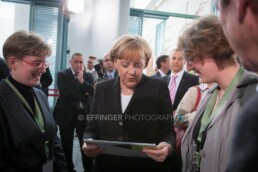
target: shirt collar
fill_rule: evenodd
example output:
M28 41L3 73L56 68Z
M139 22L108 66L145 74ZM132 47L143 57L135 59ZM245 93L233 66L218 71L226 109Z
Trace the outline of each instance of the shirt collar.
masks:
M180 79L183 75L184 73L184 70L181 71L177 73L173 73L175 72L171 71L171 78L173 75L177 75Z
M72 68L71 69L71 70L74 76L75 73L76 74Z
M159 74L160 72L161 77L167 76L166 75L162 70L158 69Z
M109 76L110 74L113 78L115 71L114 69L112 72L107 71L107 75Z

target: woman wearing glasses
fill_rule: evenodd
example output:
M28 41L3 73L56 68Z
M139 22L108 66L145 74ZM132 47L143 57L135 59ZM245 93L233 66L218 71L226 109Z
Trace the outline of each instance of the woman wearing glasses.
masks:
M41 76L49 65L46 61L46 59L51 53L51 49L38 35L22 31L18 31L9 37L3 45L3 55L11 71L11 75L0 83L0 171L35 171L39 172L43 171L66 171L66 162L57 133L57 126L51 114L45 94L41 91L33 87L39 85Z

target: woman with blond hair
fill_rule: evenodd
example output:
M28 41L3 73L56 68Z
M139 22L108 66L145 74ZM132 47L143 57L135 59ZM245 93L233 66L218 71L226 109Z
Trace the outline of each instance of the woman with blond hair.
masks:
M166 82L162 80L148 77L143 74L143 70L147 65L152 53L150 47L146 41L139 36L129 35L123 35L116 40L110 52L110 58L118 72L120 76L97 84L90 114L106 116L110 115L114 116L119 115L122 117L118 120L103 120L97 119L90 120L84 134L85 139L96 139L113 141L155 143L157 149L143 149L143 153L150 158L129 157L123 156L107 155L99 146L92 144L84 144L83 149L85 154L90 157L95 157L93 171L170 171L170 165L168 159L169 156L175 148L175 134L173 128L173 122L171 105L171 101L169 95L169 91ZM136 117L140 115L141 119Z

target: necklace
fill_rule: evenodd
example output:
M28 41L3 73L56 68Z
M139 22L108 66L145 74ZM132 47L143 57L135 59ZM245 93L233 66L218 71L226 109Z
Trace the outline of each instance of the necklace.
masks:
M122 93L129 94L133 94L134 92L134 90L126 89L121 89Z

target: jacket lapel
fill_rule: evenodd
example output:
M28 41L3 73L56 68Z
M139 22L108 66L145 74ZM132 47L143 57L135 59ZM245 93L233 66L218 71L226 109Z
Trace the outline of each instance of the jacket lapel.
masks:
M184 88L185 88L187 84L185 83L184 83L186 79L186 76L184 71L182 78L180 82L177 90L176 93L174 102L176 102L178 98L180 92L181 93L183 89Z
M114 109L117 114L122 114L121 98L120 87L120 77L116 77L115 80L113 87L113 89L109 92L112 93L108 96L113 97L114 101L112 103L112 109Z
M74 74L73 75L72 71L70 67L68 70L67 68L67 74L69 78L70 81L75 85L76 85L76 80Z
M49 140L49 138L54 138L56 133L55 130L55 125L56 125L53 118L52 117L50 113L50 110L47 104L48 103L44 101L41 97L38 92L39 91L34 88L34 90L35 96L37 100L43 117L45 129L45 139Z
M206 96L202 99L198 108L198 112L197 110L196 115L198 116L194 117L193 121L190 126L189 125L186 131L182 140L182 141L186 139L183 139L187 137L186 136L190 134L193 135L193 133L194 129L191 128L195 127L197 122L204 112L206 108L208 102L212 94L212 90L209 90L209 91ZM191 139L193 138L191 137L190 137Z
M247 77L247 72L245 72L242 77L242 78L239 83L232 91L230 94L230 95L227 101L226 102L225 106L223 106L223 107L214 119L209 126L209 128L213 126L217 121L225 115L226 108L227 110L237 98L238 99L242 96L242 92L238 90L241 88L239 87L243 87L241 86L248 84L248 81L251 81L246 78L249 78L250 76Z
M147 81L147 77L144 75L143 74L140 82L136 88L132 97L124 113L125 114L131 114L129 113L135 110L137 106L139 106L143 103L142 99L143 100L145 96L144 94L149 94L145 92L147 91L145 90L144 89L144 85L145 85Z
M171 77L171 75L166 75L168 76L164 76L166 77L166 81L169 88L169 84Z
M26 136L32 143L37 151L43 156L45 156L43 141L43 136L39 128L36 123L28 112L24 107L21 102L17 96L6 83L4 89L5 93L5 99L3 99L7 105L11 103L9 102L12 102L12 108L9 108L9 115L13 116L14 119L17 125L19 126Z

